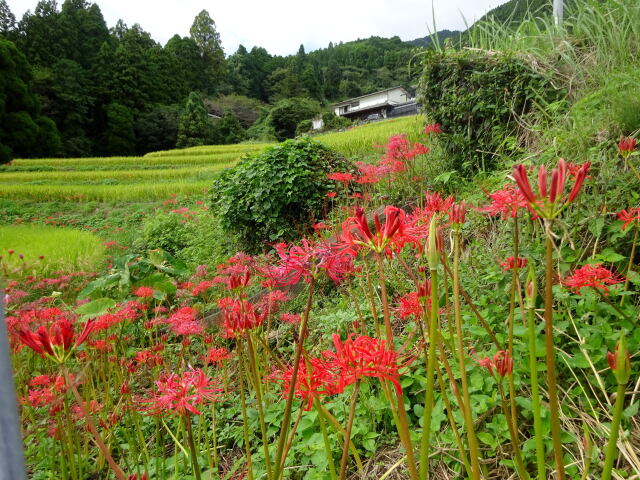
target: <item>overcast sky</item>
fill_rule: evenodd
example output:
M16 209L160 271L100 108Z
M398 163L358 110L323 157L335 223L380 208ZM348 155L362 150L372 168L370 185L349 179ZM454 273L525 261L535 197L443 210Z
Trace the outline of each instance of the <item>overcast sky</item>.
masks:
M207 9L216 23L226 54L232 54L241 43L249 49L254 46L262 46L273 54L285 55L295 53L301 43L307 51L327 46L329 42L349 41L374 35L386 37L397 35L404 40L410 40L427 35L433 24L432 13L432 2L427 0L272 0L99 0L95 2L99 5L109 27L114 26L118 19L123 19L128 26L138 22L157 41L163 44L176 33L186 37L194 18L202 9ZM433 0L437 29L465 29L465 20L470 24L490 9L507 0ZM38 0L6 0L18 21L26 10L34 10Z

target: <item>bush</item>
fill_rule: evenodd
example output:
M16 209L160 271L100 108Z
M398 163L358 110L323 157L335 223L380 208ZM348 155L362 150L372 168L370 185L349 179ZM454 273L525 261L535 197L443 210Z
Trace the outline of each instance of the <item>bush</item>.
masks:
M312 121L308 119L307 119L300 121L296 129L296 135L299 136L308 133L312 130Z
M270 147L254 156L245 158L233 168L227 170L218 177L213 186L213 209L220 217L221 224L224 230L238 235L245 249L256 252L267 242L293 239L309 225L311 218L320 219L326 194L331 186L325 177L328 172L349 170L349 162L339 154L322 145L307 138L297 140L289 140L280 145Z
M511 56L464 51L447 51L443 52L430 52L425 58L419 89L419 101L432 121L440 123L445 134L440 137L444 148L457 170L469 174L479 170L489 170L496 167L501 156L511 156L522 151L517 118L532 112L534 104L543 105L560 99L560 92L552 88L546 78L533 70L519 59Z
M296 133L296 128L301 121L307 119L311 118L320 111L320 107L317 102L304 98L292 98L279 101L270 112L269 117L269 122L273 128L278 141L282 141L289 138L293 138Z
M336 130L349 127L354 123L348 118L336 115L333 111L323 113L322 117L323 123L323 130Z
M221 228L218 220L207 213L200 213L192 219L187 219L181 214L170 212L159 212L145 220L140 236L134 241L134 249L140 253L159 248L187 263L193 265L205 264L214 265L222 262L235 251L235 245L232 238L224 233Z

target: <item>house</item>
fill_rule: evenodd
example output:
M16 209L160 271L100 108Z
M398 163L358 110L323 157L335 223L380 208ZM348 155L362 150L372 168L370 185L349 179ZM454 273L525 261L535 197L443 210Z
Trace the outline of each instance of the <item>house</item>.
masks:
M353 98L339 103L334 104L334 110L336 115L346 117L353 120L374 120L396 116L408 115L417 113L417 105L414 98L402 87L394 87L388 89ZM394 114L394 110L398 111Z

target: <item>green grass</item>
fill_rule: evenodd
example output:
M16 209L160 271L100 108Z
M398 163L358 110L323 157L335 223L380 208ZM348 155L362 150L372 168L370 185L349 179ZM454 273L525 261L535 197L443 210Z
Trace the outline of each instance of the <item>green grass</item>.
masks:
M0 174L0 184L7 183L16 184L16 183L37 185L38 184L57 185L62 184L95 183L128 183L147 182L153 180L163 181L181 179L203 180L215 173L228 167L233 166L236 162L215 164L211 166L176 168L152 169L104 170L59 171L13 172L7 172Z
M3 185L0 189L0 198L19 199L25 199L35 201L63 201L78 202L95 201L106 202L155 201L169 198L173 195L190 195L204 192L211 186L211 180L194 182L182 181L176 181L111 185Z
M255 144L243 144L221 145L210 145L200 146L182 149L175 149L163 151L152 152L145 155L145 158L165 157L195 156L217 154L238 154L251 153L262 149L272 144L264 143L257 143Z
M354 127L346 131L319 135L313 138L348 157L359 157L372 155L383 151L377 146L386 144L390 136L398 134L406 133L412 141L417 141L425 122L423 115L416 115L377 122Z
M3 258L0 262L5 273L9 276L14 272L22 270L31 274L44 274L59 270L67 272L96 270L104 259L105 249L101 239L89 232L68 228L26 225L0 226L0 254ZM11 256L7 251L11 249L15 251ZM39 260L40 255L45 258ZM18 255L23 255L23 259Z

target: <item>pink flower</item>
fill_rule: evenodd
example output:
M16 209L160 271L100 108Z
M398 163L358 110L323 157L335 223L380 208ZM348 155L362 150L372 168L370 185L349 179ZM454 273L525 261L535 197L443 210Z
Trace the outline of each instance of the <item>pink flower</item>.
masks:
M152 287L142 286L141 286L134 291L134 295L135 295L139 298L150 298L152 297L154 293L154 289Z

